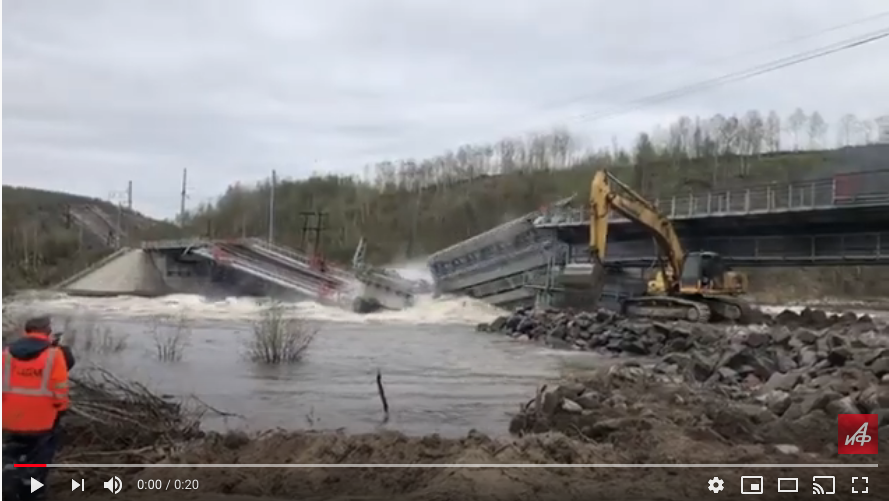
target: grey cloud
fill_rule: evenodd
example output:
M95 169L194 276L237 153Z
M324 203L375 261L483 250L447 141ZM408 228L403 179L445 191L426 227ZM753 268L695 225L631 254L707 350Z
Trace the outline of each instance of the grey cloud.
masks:
M720 62L723 58L882 11L884 0L808 0L717 2L710 0L605 2L584 0L330 0L323 2L276 0L79 0L11 0L4 3L3 36L4 182L75 191L102 197L134 180L137 207L151 214L169 216L177 210L181 169L189 168L193 200L214 196L233 181L262 179L273 168L283 175L299 177L321 170L360 174L365 162L430 155L466 142L494 141L503 136L565 124L587 138L589 144L610 144L613 135L626 143L636 132L684 115L743 112L749 109L776 109L787 115L797 106L821 110L830 120L849 110L866 117L882 113L889 104L884 91L889 74L886 44L865 47L751 80L598 121L583 119L624 102L888 25L888 19Z

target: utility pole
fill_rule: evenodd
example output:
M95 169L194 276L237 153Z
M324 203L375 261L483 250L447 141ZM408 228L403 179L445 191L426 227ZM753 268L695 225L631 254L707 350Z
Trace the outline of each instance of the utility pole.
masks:
M131 179L129 182L128 180L127 195L127 204L128 210L132 211L133 207L133 183Z
M328 214L322 211L304 211L300 213L303 219L302 244L304 252L306 251L306 239L309 234L314 234L314 240L311 244L311 254L320 255L321 247L321 233L327 229L326 223ZM310 224L311 218L314 218L314 224Z
M115 248L120 248L122 244L121 239L121 233L123 230L122 223L123 225L123 206L122 202L118 201L117 206L118 206L117 217L117 231L115 231Z
M274 241L275 208L275 194L277 181L276 176L276 171L272 169L270 183L269 207L268 222L268 243L273 245Z
M109 234L108 239L109 240L108 244L112 245L116 248L120 248L122 244L121 236L124 231L123 207L123 198L128 194L123 191L113 191L109 193L108 198L111 203L115 204L117 208L116 215L116 219L115 223L108 223L114 225Z
M180 226L183 226L185 221L186 202L187 196L187 168L183 168L182 180L180 206L179 220Z

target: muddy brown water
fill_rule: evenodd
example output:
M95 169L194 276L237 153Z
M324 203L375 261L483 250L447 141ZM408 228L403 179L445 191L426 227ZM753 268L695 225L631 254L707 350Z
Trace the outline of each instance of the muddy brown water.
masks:
M345 429L351 432L380 430L383 412L375 381L377 369L381 371L391 417L383 427L411 434L439 433L446 436L463 436L470 429L501 436L507 431L509 417L542 381L556 379L567 364L593 366L608 363L608 359L589 353L561 352L511 340L495 334L480 334L464 325L382 325L323 323L303 361L291 366L266 367L247 361L242 353L251 328L250 323L217 322L192 325L183 359L175 364L156 360L154 339L141 321L108 320L105 324L117 336L126 336L127 347L119 353L83 355L82 367L102 366L121 378L133 378L162 393L179 396L193 395L212 407L244 417L209 417L205 424L210 429L241 428L257 430L279 427L287 429Z
M518 409L518 405L533 396L540 383L556 380L567 370L599 367L616 361L593 353L558 351L509 339L503 335L475 333L474 325L505 313L476 301L459 298L425 300L410 310L361 316L311 303L290 304L295 313L317 324L320 330L302 362L291 366L263 367L244 359L243 352L259 307L253 300L231 299L216 301L190 296L173 296L151 300L132 298L40 297L9 305L7 313L51 313L59 324L62 318L84 319L109 331L114 338L126 337L126 346L121 352L104 355L77 349L80 369L94 365L107 368L118 377L140 381L155 391L179 397L194 396L215 408L241 417L208 417L204 426L209 429L344 429L350 432L374 431L383 428L415 435L439 433L445 436L464 436L471 428L493 436L506 434L510 415ZM181 361L173 363L157 361L151 318L188 316L188 344ZM390 406L390 419L382 426L383 413L375 382L376 371L380 369Z

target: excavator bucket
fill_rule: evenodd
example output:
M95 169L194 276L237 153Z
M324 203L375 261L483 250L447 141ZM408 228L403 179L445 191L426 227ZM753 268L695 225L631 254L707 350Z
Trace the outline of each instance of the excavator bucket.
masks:
M606 271L604 265L594 256L589 263L571 263L565 266L558 280L558 284L565 292L565 306L588 310L593 310L597 309L605 285Z

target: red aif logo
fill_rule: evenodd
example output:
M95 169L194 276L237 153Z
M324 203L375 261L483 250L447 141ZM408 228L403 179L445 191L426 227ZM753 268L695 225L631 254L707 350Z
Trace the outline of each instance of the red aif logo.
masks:
M840 414L838 417L838 454L878 454L878 414Z

